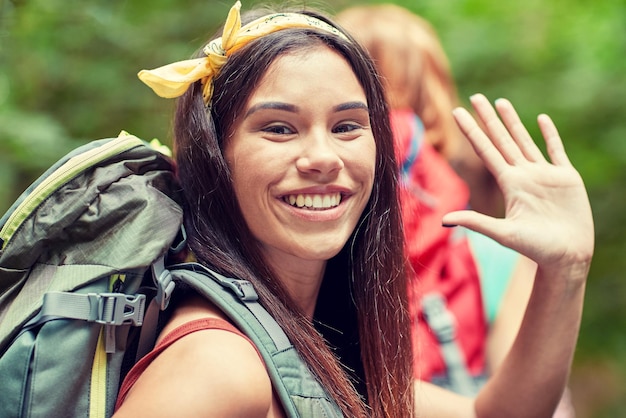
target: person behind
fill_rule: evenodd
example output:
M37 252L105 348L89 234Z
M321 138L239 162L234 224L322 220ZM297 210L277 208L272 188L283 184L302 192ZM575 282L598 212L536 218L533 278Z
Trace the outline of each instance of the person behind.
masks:
M553 122L543 114L538 120L553 163L548 162L528 136L509 101L496 101L496 111L482 94L473 97L472 103L480 121L490 128L484 133L466 110L455 109L455 117L498 180L507 201L507 216L500 220L468 210L446 213L441 222L475 229L523 253L538 262L537 278L526 316L515 343L503 365L475 399L462 397L412 379L411 344L402 231L397 195L397 167L384 94L372 62L354 39L325 17L312 11L270 13L255 21L240 17L238 2L230 12L221 38L214 38L193 58L139 74L162 97L179 97L174 120L175 155L186 200L184 216L190 247L198 261L223 274L252 281L263 305L280 324L304 360L346 417L468 416L545 416L554 409L567 379L579 327L586 278L593 250L593 221L582 180L568 160ZM192 294L181 298L159 339L191 321L208 317L223 325L194 332L177 341L155 358L127 393L119 397L116 416L285 416L263 363L252 346L215 306Z
M446 211L469 205L472 209L494 216L502 216L501 193L495 181L461 133L452 116L452 110L458 105L459 101L449 62L435 30L428 21L400 6L388 4L356 6L344 10L336 16L338 22L345 26L370 53L383 77L395 127L396 143L399 149L401 164L410 158L412 148L423 165L434 164L435 169L444 180L436 181L436 174L430 174L431 180L407 178L407 182L418 183L424 194L437 194L442 202L433 217L439 217ZM467 235L480 271L484 308L490 325L495 321L503 297L507 293L507 286L518 260L516 253L493 244L488 238L470 231ZM520 306L525 306L524 300L531 289L526 280L520 279L517 294L521 300ZM523 261L515 277L532 275L533 264ZM426 253L430 251L425 243L416 253ZM443 158L428 155L433 147ZM448 162L461 177L462 181L448 169ZM418 124L412 123L410 114L417 114ZM416 217L415 210L407 212L406 218ZM409 164L408 169L419 168L419 164ZM439 189L441 182L448 185ZM431 209L434 205L427 201ZM447 234L440 231L439 236Z

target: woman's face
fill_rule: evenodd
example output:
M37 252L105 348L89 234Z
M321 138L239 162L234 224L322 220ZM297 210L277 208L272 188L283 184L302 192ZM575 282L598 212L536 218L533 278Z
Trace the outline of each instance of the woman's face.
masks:
M324 45L311 49L282 56L273 62L248 101L225 148L225 155L232 172L236 196L247 224L255 238L259 240L266 260L275 267L284 268L286 263L299 267L310 261L318 262L327 260L338 253L351 235L370 196L375 173L376 147L371 128L365 93L346 60Z

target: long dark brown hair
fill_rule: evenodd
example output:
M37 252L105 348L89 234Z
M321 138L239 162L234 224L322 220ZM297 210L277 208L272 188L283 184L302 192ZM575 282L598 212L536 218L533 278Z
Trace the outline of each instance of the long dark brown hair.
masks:
M185 223L191 248L200 262L210 266L223 274L248 280L254 284L262 304L279 323L311 370L339 406L345 416L408 417L413 415L412 364L406 291L405 263L403 253L403 237L396 186L397 169L384 94L375 69L363 49L353 40L347 41L335 35L313 29L285 29L253 41L230 57L215 80L212 101L208 110L202 98L200 82L196 83L177 103L174 128L176 158L186 200ZM377 152L376 171L371 197L354 232L343 250L328 267L340 263L348 273L339 279L350 283L351 294L344 303L354 305L357 318L362 361L367 390L367 405L357 392L344 369L313 324L294 302L262 256L257 242L245 222L236 199L229 168L223 156L224 145L239 119L246 104L270 64L283 54L322 46L329 47L343 56L351 66L366 94ZM324 17L312 12L302 12L327 21Z

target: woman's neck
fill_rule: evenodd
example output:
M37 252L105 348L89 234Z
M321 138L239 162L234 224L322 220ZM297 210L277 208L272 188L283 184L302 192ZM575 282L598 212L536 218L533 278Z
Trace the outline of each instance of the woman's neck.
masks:
M295 302L306 315L308 318L312 319L325 270L327 262L318 260L304 260L295 258L291 259L283 256L278 262L269 257L268 261L272 267L272 271L277 275L279 279Z

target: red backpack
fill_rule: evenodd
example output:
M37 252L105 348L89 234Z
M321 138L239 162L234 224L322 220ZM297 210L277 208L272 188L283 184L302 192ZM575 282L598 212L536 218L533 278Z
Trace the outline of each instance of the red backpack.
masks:
M457 392L470 395L475 392L484 373L487 326L484 310L477 264L471 252L468 239L461 228L445 228L440 224L444 213L468 207L469 189L441 155L429 144L422 141L423 129L421 122L412 111L392 111L391 118L401 174L401 188L402 214L405 231L407 255L415 274L408 289L411 314L414 349L414 377L447 387Z

